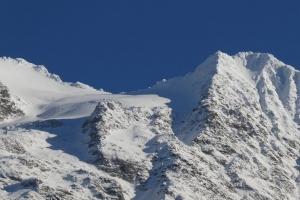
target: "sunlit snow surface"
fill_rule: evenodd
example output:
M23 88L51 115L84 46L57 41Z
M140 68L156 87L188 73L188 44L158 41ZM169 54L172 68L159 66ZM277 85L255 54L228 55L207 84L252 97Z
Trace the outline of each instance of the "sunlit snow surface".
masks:
M109 93L97 90L90 87L82 88L82 85L78 86L77 84L62 82L58 76L49 73L45 67L32 64L20 59L2 58L0 61L0 79L3 84L8 87L12 94L21 98L22 109L26 112L26 121L29 116L33 119L46 119L53 118L60 119L62 118L67 119L83 117L89 116L99 101L103 99L109 99L119 101L126 107L135 106L141 106L152 107L165 105L170 100L161 98L156 95L143 95L139 96L121 95L113 95Z
M66 83L62 82L58 76L49 73L46 68L29 63L22 59L1 58L0 61L0 81L9 88L11 95L16 97L15 103L25 112L25 116L18 119L10 120L6 120L1 123L2 132L1 137L5 142L5 138L11 138L25 148L26 153L20 155L9 152L3 146L1 152L1 174L12 173L22 177L22 180L38 177L49 187L70 189L74 191L70 199L90 199L97 195L93 190L88 188L90 183L82 181L80 188L87 188L76 192L75 189L69 186L74 182L70 176L75 176L80 179L85 179L93 175L95 180L100 176L105 177L110 176L100 171L93 165L86 163L90 160L86 143L88 140L87 135L82 133L81 126L88 116L92 113L99 102L105 100L112 100L121 102L124 107L139 106L152 108L159 106L164 106L170 100L153 95L141 95L137 96L125 95L115 95L105 92L96 90L90 87L84 87L80 84ZM28 197L29 199L40 198L36 195L31 193L32 188L22 187L18 181L7 178L5 182L2 182L0 193L1 199L15 199ZM128 183L115 177L122 186L126 199L133 197L134 193L133 187ZM32 167L28 168L22 164L21 159L39 163L50 170L42 171L38 168ZM48 127L49 122L45 121L45 125L39 126L35 126L36 123L30 123L39 120L42 122L48 119L58 119L63 125ZM78 170L87 170L79 175L76 174ZM111 142L117 142L117 139ZM143 153L140 147L139 151ZM122 137L118 138L123 141ZM123 138L129 140L130 138Z
M245 52L230 56L221 52L217 52L200 65L195 71L184 76L162 81L150 88L126 95L112 94L97 90L80 82L72 83L63 82L57 75L49 73L44 66L37 66L22 59L0 58L0 82L8 88L14 102L26 114L16 119L6 118L0 125L0 199L147 199L151 200L170 199L204 199L299 199L300 141L299 127L300 119L300 72L278 60L269 54Z

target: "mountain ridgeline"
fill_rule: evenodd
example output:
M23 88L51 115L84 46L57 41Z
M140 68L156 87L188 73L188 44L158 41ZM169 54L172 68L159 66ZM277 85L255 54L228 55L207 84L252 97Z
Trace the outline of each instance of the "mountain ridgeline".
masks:
M205 199L254 200L291 200L300 198L300 72L278 60L271 54L244 52L231 56L218 51L201 64L195 71L184 76L159 82L152 87L125 95L108 93L80 83L65 83L56 75L50 74L44 66L38 66L20 59L0 58L0 144L0 198L5 199L102 199L196 200Z

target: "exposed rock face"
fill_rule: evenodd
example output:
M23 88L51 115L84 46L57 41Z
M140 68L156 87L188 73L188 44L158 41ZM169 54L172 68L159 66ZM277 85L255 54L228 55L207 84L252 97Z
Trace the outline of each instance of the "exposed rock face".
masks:
M300 72L275 59L272 55L266 54L241 53L232 57L219 52L214 57L211 63L211 58L198 68L194 75L205 70L209 67L216 71L210 80L204 81L199 90L199 101L188 116L177 126L176 133L181 142L173 138L163 144L160 148L164 149L154 161L159 167L152 169L154 177L145 187L154 190L157 194L164 193L163 198L202 199L299 199L299 176L298 165L300 136L298 128L298 92L299 84L298 79ZM186 84L185 77L174 83L170 80L167 90L171 90L172 85ZM156 185L153 189L153 180L156 180ZM194 192L180 192L189 190ZM163 166L158 165L163 162Z
M143 148L149 140L157 134L164 133L172 133L171 124L173 123L169 117L170 113L170 109L166 107L155 108L151 109L140 107L125 108L118 102L108 100L100 102L91 116L87 119L83 125L83 132L88 132L90 138L89 147L91 148L90 152L94 157L94 162L100 169L105 171L114 176L117 176L125 180L138 185L143 182L148 178L148 172L151 168L151 156L147 155L143 152ZM130 138L133 137L133 140L131 144L123 143L122 138ZM115 138L114 135L120 136L120 138Z
M7 87L5 86L0 82L0 121L2 121L5 119L13 119L18 118L24 115L24 113L21 109L17 107L15 103L12 99L11 95Z
M123 190L123 186L116 180L102 173L97 169L89 168L87 163L80 162L71 156L58 151L53 158L49 152L50 149L44 148L48 146L44 139L53 137L44 130L54 132L71 129L58 120L48 120L43 121L32 122L18 127L12 126L7 131L5 135L0 134L0 158L1 162L0 175L0 196L2 197L9 192L10 199L26 199L41 200L65 199L69 200L78 199L82 200L89 199L102 199L109 200L113 199L124 200L127 192ZM62 137L60 141L56 140L56 142L66 142L62 145L70 145L70 141L66 141ZM83 135L79 132L78 134Z
M232 58L226 55L221 54L217 64L218 72L214 77L209 87L201 90L202 95L201 100L188 119L181 133L187 135L198 130L199 135L191 141L191 145L201 149L204 153L208 154L217 162L222 164L221 168L226 172L226 176L230 179L229 183L233 185L237 192L247 199L280 199L297 198L297 179L299 172L295 170L296 160L299 156L299 149L295 146L299 146L300 137L297 125L292 119L290 113L294 113L296 98L288 97L293 99L289 101L284 92L279 92L274 80L279 84L284 84L277 79L291 80L285 87L285 90L290 91L295 90L294 76L292 74L298 73L268 54L255 55L240 54L238 58ZM257 65L263 65L252 79L246 79L238 74L240 70L233 67L238 66L243 57L247 62L246 67L252 69L251 63L263 62ZM282 71L287 71L286 75L278 75Z

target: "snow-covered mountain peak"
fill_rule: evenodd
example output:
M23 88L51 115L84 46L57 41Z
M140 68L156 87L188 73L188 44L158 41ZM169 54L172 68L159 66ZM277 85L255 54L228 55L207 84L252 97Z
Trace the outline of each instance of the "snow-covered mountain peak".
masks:
M213 79L214 76L218 74L226 74L232 77L241 77L245 79L249 82L257 82L262 75L266 73L273 76L281 77L282 81L284 79L281 75L287 74L293 72L297 73L299 71L288 65L287 65L275 58L272 54L264 53L242 52L238 53L235 55L231 56L225 53L219 51L209 57L200 65L196 68L194 72L189 73L182 77L178 77L167 80L160 81L155 85L148 89L136 92L137 93L155 93L159 92L160 95L168 97L168 90L176 90L175 93L180 93L183 89L187 94L192 88L199 89L196 85L201 85L206 82Z
M76 83L67 82L63 82L59 76L55 74L50 73L44 65L36 65L29 62L21 58L17 58L15 59L8 57L1 57L0 59L0 63L2 63L2 66L7 66L11 65L10 69L11 68L15 68L16 72L14 73L19 73L16 71L20 70L31 71L32 69L45 77L49 78L63 85L68 85L74 87L85 89L89 89L96 90L92 87L77 81ZM28 73L23 74L24 76L28 75L29 71ZM5 69L6 71L9 69ZM34 80L31 81L34 82Z
M62 81L58 75L49 73L45 66L41 65L36 65L29 62L24 59L20 58L12 59L14 58L6 57L1 57L0 60L3 61L10 63L14 63L20 66L20 67L24 67L33 68L35 71L40 73L47 77L52 79L58 82L62 82Z
M263 200L300 199L300 193L300 72L278 60L272 54L242 52L232 56L218 51L207 59L194 71L183 76L161 81L152 87L129 95L113 94L98 91L82 83L64 83L51 78L47 69L42 66L32 66L24 60L5 58L0 59L0 98L0 119L11 119L0 124L0 159L2 160L0 170L0 196L9 199L101 199L202 200L211 199L250 200L259 199Z
M218 52L211 56L192 73L162 82L148 89L140 91L138 93L153 93L171 99L169 106L172 108L173 130L179 140L188 146L200 148L202 152L221 165L220 171L215 170L236 189L233 190L224 190L234 192L221 195L223 199L297 199L299 188L299 172L294 167L298 169L296 161L300 156L296 143L300 142L299 119L300 72L278 60L271 54L244 52L231 56L221 52ZM207 175L201 175L196 184L203 179L207 180ZM207 194L206 199L222 198ZM264 176L261 172L262 168L271 174ZM195 195L192 199L202 199L201 195ZM167 176L174 182L179 180L171 176ZM222 191L221 186L215 186L218 192ZM284 180L278 180L279 176L285 176ZM242 195L235 198L235 194ZM197 153L200 157L204 154ZM204 160L204 155L199 161ZM285 181L285 186L280 184ZM205 191L210 191L209 186ZM288 171L289 175L283 175ZM168 189L173 188L169 185Z
M30 64L30 63L26 61L27 60L21 58L17 58L15 59L10 57L4 56L2 57L0 57L0 60L11 62L22 63L26 65Z
M274 68L282 66L286 66L291 67L278 60L278 59L271 54L267 53L255 53L250 51L248 52L240 52L232 56L229 55L220 51L219 51L207 58L200 66L196 68L195 72L203 70L209 65L211 69L213 66L218 67L227 67L232 65L236 65L239 67L245 67L252 71L258 71L260 72L265 68L271 67ZM232 62L237 62L235 63Z

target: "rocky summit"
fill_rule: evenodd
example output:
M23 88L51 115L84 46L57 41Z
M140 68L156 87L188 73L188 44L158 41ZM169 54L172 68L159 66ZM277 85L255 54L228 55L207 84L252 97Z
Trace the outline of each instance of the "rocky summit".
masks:
M162 81L151 87L127 94L113 94L93 88L80 82L72 83L63 82L58 75L52 74L43 66L30 63L22 59L0 58L0 199L65 200L105 199L136 200L218 200L222 199L237 200L298 200L300 196L300 126L300 71L278 60L271 54L244 52L231 56L221 52L217 52L206 60L194 71L184 76Z

